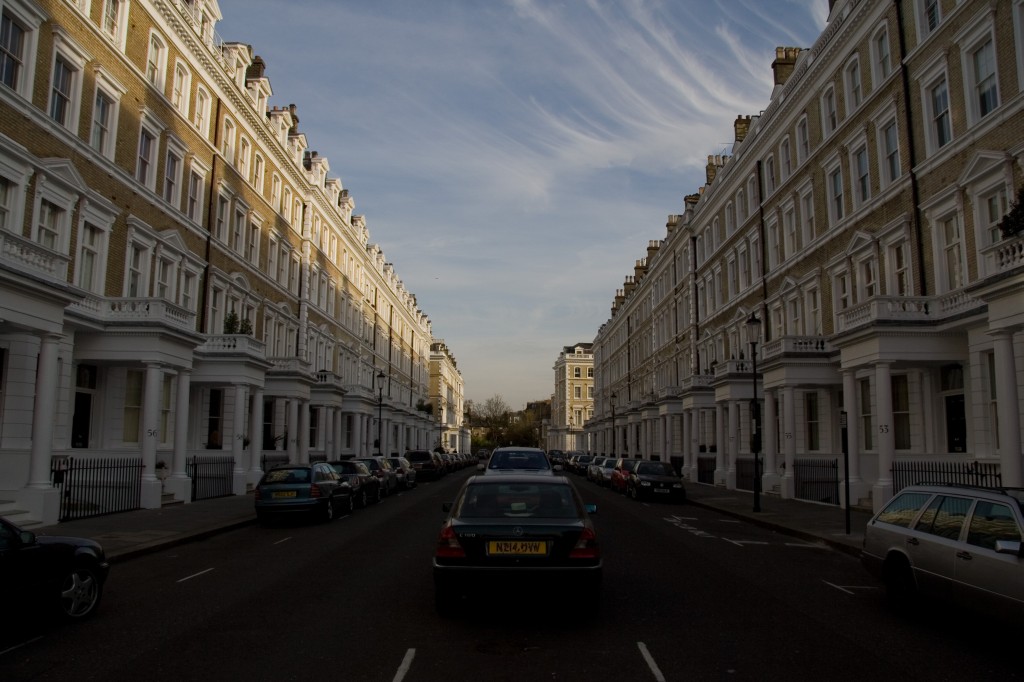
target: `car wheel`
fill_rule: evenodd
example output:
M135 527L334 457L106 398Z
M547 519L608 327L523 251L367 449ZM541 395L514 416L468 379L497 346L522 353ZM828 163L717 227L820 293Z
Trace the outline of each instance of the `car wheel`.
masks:
M353 495L349 493L347 501L348 512L350 513L354 512L355 508L355 499Z
M383 493L380 486L378 485L376 498L376 502L379 503L382 501L383 497Z
M912 569L906 558L900 556L888 558L883 568L883 581L885 586L887 599L893 606L900 608L908 606L913 600L916 594L916 587Z
M360 507L366 508L369 502L367 493L364 487L361 491L360 503Z
M60 604L63 615L67 618L73 620L81 620L93 615L100 601L102 593L102 585L98 574L92 566L79 566L68 573L61 582Z
M638 499L638 495L637 491L635 487L633 487L628 489L628 494L631 499L636 500Z
M333 496L327 499L324 509L323 518L323 522L327 523L331 522L335 516L334 499Z

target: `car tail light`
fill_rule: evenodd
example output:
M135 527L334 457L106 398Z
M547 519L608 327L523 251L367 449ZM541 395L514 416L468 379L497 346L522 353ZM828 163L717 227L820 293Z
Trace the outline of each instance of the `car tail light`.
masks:
M576 544L569 554L570 558L577 559L595 559L600 558L600 551L595 532L590 528L584 528Z
M442 530L439 537L436 553L436 558L465 558L465 551L459 543L456 533L452 530L451 526L446 525Z
M316 485L312 485L310 489L310 496L313 498L317 498L321 497L321 493L320 488Z

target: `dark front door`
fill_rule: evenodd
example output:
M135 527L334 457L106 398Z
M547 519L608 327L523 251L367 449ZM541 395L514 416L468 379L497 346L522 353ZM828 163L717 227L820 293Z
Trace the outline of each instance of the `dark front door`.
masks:
M87 392L75 392L74 412L72 420L72 433L71 444L72 448L88 448L89 444L91 417L91 412L92 394Z
M956 453L966 452L966 444L967 428L965 410L965 400L963 394L945 396L945 417L947 440L947 448L949 452Z

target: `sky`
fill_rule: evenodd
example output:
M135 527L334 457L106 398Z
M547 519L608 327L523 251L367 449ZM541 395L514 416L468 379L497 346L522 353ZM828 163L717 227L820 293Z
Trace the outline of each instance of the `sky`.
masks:
M667 216L683 213L683 198L704 184L707 155L730 153L736 115L755 115L767 107L773 85L771 66L777 46L810 47L825 27L829 0L218 0L223 17L216 30L225 41L248 43L264 61L273 92L271 106L294 104L310 148L329 160L330 173L348 189L375 242L452 354L465 384L464 398L480 404L498 395L514 410L553 395L554 365L564 347L592 341L610 314L614 297L652 240L664 239Z

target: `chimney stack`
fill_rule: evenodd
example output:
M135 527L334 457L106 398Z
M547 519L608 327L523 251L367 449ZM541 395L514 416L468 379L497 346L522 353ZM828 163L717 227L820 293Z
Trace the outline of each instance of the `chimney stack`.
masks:
M774 76L774 84L777 86L784 85L794 70L797 58L801 52L801 48L795 47L776 47L776 57L772 64Z

